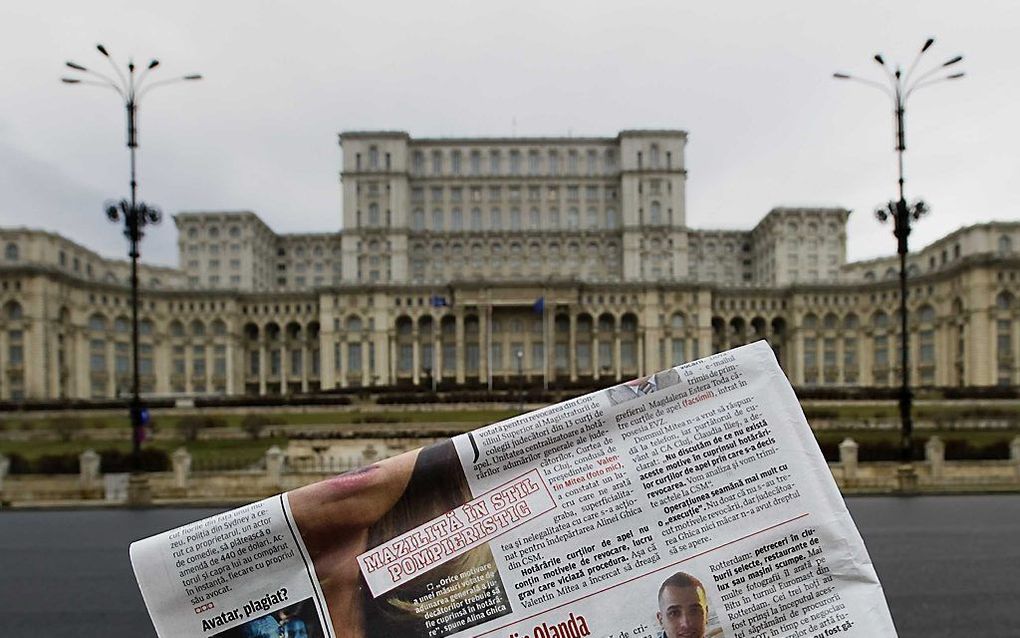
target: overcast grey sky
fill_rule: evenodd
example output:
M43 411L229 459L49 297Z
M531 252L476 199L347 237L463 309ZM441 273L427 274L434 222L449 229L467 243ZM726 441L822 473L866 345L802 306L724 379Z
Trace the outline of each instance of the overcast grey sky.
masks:
M881 80L874 52L907 65L928 35L938 39L927 62L936 64L962 52L967 78L922 90L907 103L907 196L925 198L934 212L917 225L911 244L917 248L958 227L983 221L1020 219L1018 85L1020 3L1008 0L962 3L943 0L841 3L815 0L772 2L430 1L298 2L177 0L173 3L17 1L0 4L0 226L21 225L58 231L105 255L123 256L124 240L102 214L103 200L126 195L128 161L123 108L112 91L60 84L65 59L104 69L94 43L103 42L120 61L161 59L161 78L199 71L205 80L161 88L140 104L139 184L142 200L161 206L168 218L143 243L144 260L176 265L176 232L169 216L183 210L253 210L278 232L334 231L340 223L338 131L354 129L400 129L416 136L615 135L620 129L666 127L688 130L688 224L693 227L750 228L775 205L840 205L854 210L849 225L849 254L854 260L894 253L892 231L874 220L873 208L895 195L895 156L889 99L869 87L830 79L836 69Z

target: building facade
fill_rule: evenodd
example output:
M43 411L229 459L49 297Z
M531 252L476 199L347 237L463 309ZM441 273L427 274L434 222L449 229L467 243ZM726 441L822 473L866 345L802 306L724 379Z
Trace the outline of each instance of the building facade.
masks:
M769 341L796 385L887 386L899 384L898 263L895 257L848 264L845 251L848 210L836 208L776 208L750 230L698 230L686 226L684 131L642 129L607 138L415 139L402 132L343 132L342 231L317 234L277 234L251 212L188 212L177 214L179 269L141 266L140 365L143 392L160 395L285 394L364 386L425 383L433 379L469 386L502 381L596 383L625 379L761 338ZM106 259L58 234L21 228L0 228L0 399L110 398L131 390L128 262ZM1015 299L1020 277L1020 223L999 222L964 227L909 256L912 379L921 386L1017 385L1020 381L1020 306Z

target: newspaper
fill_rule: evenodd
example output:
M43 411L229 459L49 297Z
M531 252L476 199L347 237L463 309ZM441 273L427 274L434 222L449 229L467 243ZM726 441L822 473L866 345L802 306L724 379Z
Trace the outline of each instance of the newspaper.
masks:
M896 635L880 583L792 390L767 343L757 342L502 422L132 544L130 559L159 637L316 638L363 637L606 638L883 637Z

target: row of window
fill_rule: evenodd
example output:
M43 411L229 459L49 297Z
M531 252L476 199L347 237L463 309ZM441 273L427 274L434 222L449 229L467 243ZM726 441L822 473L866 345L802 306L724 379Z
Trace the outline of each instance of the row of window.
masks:
M559 209L554 207L546 211L544 216L538 208L531 208L527 214L527 224L525 228L524 213L518 208L510 209L506 218L500 208L491 208L486 216L480 208L471 209L466 225L463 211L457 207L451 210L448 217L443 209L433 209L428 219L424 210L416 209L411 212L411 230L416 231L459 231L468 230L478 232L485 230L500 231L581 229L583 220L585 229L619 229L620 223L616 208L608 208L604 212L592 206L586 210L583 219L580 209L570 206L561 218ZM656 207L656 212L660 214L653 217L651 223L661 223L660 209Z
M430 201L434 203L443 203L446 190L441 185L429 188ZM566 201L580 201L581 186L577 185L569 185L564 189ZM528 202L539 202L543 200L541 186L527 186L526 191ZM600 190L598 185L585 185L584 192L586 201L599 201ZM503 186L488 186L488 202L502 202ZM519 186L507 187L508 202L520 202L525 191ZM459 203L464 201L464 189L460 187L449 187L449 203ZM550 185L545 188L545 200L554 202L560 200L560 186ZM411 189L411 203L425 203L425 188L415 187ZM471 202L483 202L483 190L481 186L471 186L468 190ZM615 201L618 195L617 187L606 184L604 188L604 200ZM652 180L652 195L659 194L658 180ZM369 183L368 195L378 194L373 192L374 183Z
M221 230L219 226L211 225L205 226L205 236L212 241L221 238ZM241 237L242 233L241 227L236 225L231 225L225 230L226 235L232 238L237 238ZM198 227L191 225L186 232L189 239L195 239L199 237L200 231Z
M413 151L411 169L413 174L425 175L427 170L431 175L457 175L522 175L526 165L528 175L558 175L562 174L579 175L583 169L587 175L617 172L617 155L615 149L596 150L588 149L583 155L577 150L550 150L544 153L534 149L528 150L513 149L507 152L492 148L485 156L481 150L470 151L466 155L460 150L444 151L437 149L427 153L420 150ZM374 147L369 149L368 165L369 169L379 169L379 156Z

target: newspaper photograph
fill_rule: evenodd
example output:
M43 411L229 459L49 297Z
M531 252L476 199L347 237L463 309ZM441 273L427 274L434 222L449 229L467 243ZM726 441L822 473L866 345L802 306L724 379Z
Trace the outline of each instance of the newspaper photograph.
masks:
M525 414L137 542L130 547L133 568L157 634L162 637L338 637L637 638L896 636L881 585L793 391L767 342L761 341Z

